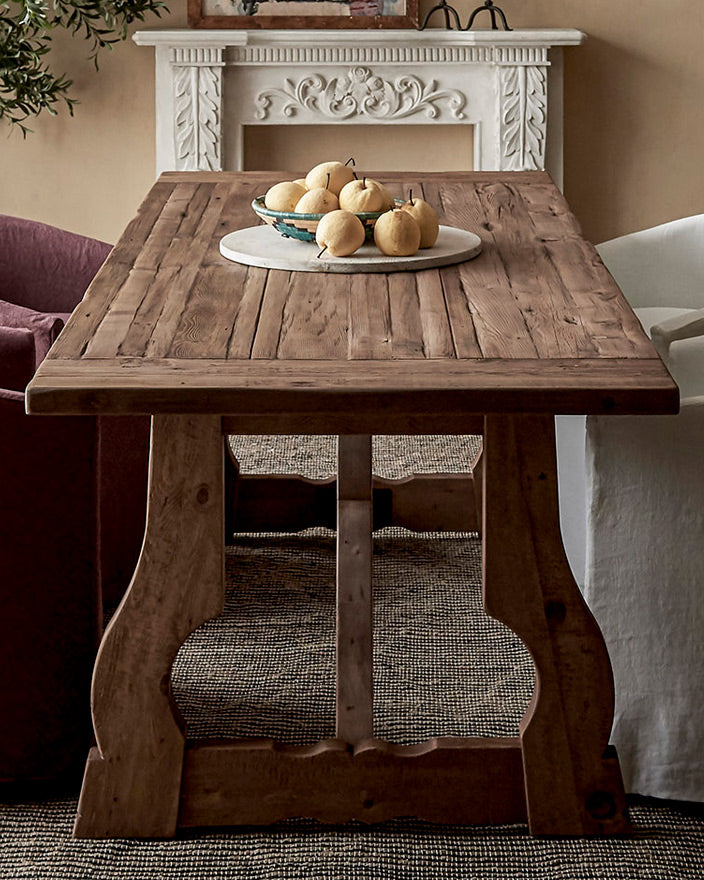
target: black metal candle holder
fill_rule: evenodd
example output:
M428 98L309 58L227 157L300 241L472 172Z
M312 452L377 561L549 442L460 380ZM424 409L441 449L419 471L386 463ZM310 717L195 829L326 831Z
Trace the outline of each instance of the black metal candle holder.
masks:
M444 0L440 0L425 16L420 29L425 29L432 15L437 12L442 12L445 17L445 29L456 29L459 31L471 29L478 14L484 11L489 12L491 20L491 30L500 30L497 21L497 14L500 19L502 24L502 29L508 31L512 30L509 26L505 15L502 9L494 5L493 0L484 0L484 4L474 9L471 14L466 27L462 28L457 11ZM455 23L455 28L451 23L451 17Z

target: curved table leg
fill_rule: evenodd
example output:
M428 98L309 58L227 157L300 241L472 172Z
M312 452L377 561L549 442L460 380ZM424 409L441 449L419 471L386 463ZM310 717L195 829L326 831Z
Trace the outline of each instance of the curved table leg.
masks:
M483 558L485 610L508 626L525 642L537 667L535 692L520 727L530 831L534 834L557 835L614 834L630 831L618 759L608 744L614 713L614 691L611 667L603 637L573 578L562 545L558 513L554 417L525 415L485 417Z
M130 586L103 638L93 676L92 707L97 743L88 760L74 832L77 837L172 837L176 830L185 742L185 726L170 692L171 664L180 646L193 630L222 611L224 590L223 509L223 454L220 417L164 415L152 419L148 509L144 545Z

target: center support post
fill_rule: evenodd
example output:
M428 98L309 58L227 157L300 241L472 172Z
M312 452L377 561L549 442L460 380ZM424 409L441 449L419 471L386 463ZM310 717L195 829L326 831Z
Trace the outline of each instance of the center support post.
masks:
M338 441L337 552L336 557L337 657L336 733L338 738L351 743L373 736L373 677L372 532L372 439L370 435L340 435Z

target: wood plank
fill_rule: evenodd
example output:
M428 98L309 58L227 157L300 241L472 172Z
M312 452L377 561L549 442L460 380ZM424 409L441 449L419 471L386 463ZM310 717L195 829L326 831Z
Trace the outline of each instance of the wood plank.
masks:
M162 263L174 239L183 220L191 199L200 191L202 197L206 190L212 188L212 184L198 184L193 181L188 183L180 183L176 185L165 202L162 211L156 219L134 261L135 268L156 270Z
M126 279L165 203L174 189L175 183L161 180L154 184L139 206L136 216L130 221L96 277L91 283L82 300L74 310L59 338L52 347L49 357L78 356L83 354L94 331L106 313L112 299Z
M445 417L485 412L624 413L677 413L679 402L678 388L653 349L652 359L499 360L438 360L406 361L328 361L323 373L319 361L143 359L93 360L44 360L26 391L29 413L199 412L247 416L285 414L305 432L306 417L327 413L341 415L355 410L376 426L372 433L383 433L384 415L405 414L410 428L419 428L418 416L435 417L435 429L419 433L446 433Z
M215 228L211 241L203 252L202 261L203 265L222 265L225 260L219 252L219 242L224 235L236 230L258 225L260 222L251 207L251 202L255 197L264 193L274 181L262 175L242 177L238 176L227 176L223 181L227 187L226 195L224 195L218 222Z
M500 240L496 240L492 232L493 224L497 219L496 214L487 215L487 208L493 208L493 202L480 197L481 189L469 190L458 184L442 186L440 192L444 215L450 224L476 233L482 238L483 252L474 260L459 265L458 270L480 348L484 357L522 358L539 356L530 335L523 313L513 295L503 259Z
M279 270L272 270L268 272L253 342L251 352L251 359L276 359L283 321L284 311L288 298L291 282L292 273Z
M482 358L482 353L478 340L471 309L463 288L458 266L451 266L440 270L439 275L441 282L449 320L449 326L456 357L461 358Z
M549 416L492 416L485 419L484 444L483 576L484 604L487 612L511 628L528 647L536 667L536 684L533 698L520 725L530 829L532 834L565 835L623 834L631 831L617 759L606 751L613 718L613 681L607 651L599 628L590 613L573 578L562 545L559 523L553 417ZM520 589L516 589L516 577L520 576Z
M353 744L373 735L372 580L372 482L371 471L372 447L370 435L340 435L338 441L336 596L336 737Z
M184 725L169 688L171 664L178 649L194 629L222 611L224 597L223 510L223 454L219 417L157 416L152 423L149 494L144 545L132 580L124 598L107 629L100 648L93 677L92 710L98 749L92 752L87 765L74 832L76 837L169 837L176 830L185 742Z
M268 825L280 819L302 816L336 824L356 820L371 824L410 814L426 821L459 824L479 823L512 824L526 821L520 746L517 739L463 738L442 737L413 746L398 746L371 739L351 748L344 741L332 740L305 747L286 747L269 740L191 744L187 750L184 770L182 803L179 821L180 827L231 825Z
M232 334L228 343L227 357L235 359L249 359L251 355L263 296L267 282L268 270L254 267L237 267L241 269L246 269L240 300L236 312Z
M416 288L422 332L422 348L427 358L455 358L455 353L448 311L446 304L440 272L436 270L415 272Z
M517 189L507 184L481 187L479 195L491 224L491 233L501 250L501 258L513 296L522 312L527 329L541 358L596 356L597 350L582 322L580 312L565 284L562 273L566 271L572 276L581 274L582 260L552 261L544 243L539 240L532 222L532 216Z
M385 275L367 274L355 274L350 276L348 335L348 358L353 359L387 359L391 357L391 320L389 308L388 287Z
M406 272L390 273L387 278L391 328L391 340L392 358L397 359L415 359L425 357L423 333L419 299L415 281L415 273Z
M242 282L246 274L241 267L233 263L231 268L224 266L206 266L201 269L193 283L190 296L181 316L180 322L169 349L168 355L177 358L197 358L205 349L215 358L226 358L244 288Z
M373 525L375 530L390 526L402 527L419 532L432 531L467 532L478 531L479 525L474 506L475 481L471 473L419 474L398 481L372 476ZM266 475L238 474L236 499L227 501L233 510L230 532L291 532L314 527L336 528L336 478L313 480L296 475L270 474Z
M552 262L559 267L564 284L568 287L578 315L590 335L594 351L605 357L649 357L652 344L635 314L606 268L592 245L580 238L565 239L555 241L546 241L545 248Z
M133 268L125 281L116 292L104 317L86 346L83 356L100 358L115 357L118 353L122 341L133 321L136 312L139 308L155 278L156 270Z
M351 275L326 275L318 284L312 284L307 273L293 272L290 276L288 293L282 314L280 334L276 354L281 359L313 359L330 360L346 357L348 348L348 318Z

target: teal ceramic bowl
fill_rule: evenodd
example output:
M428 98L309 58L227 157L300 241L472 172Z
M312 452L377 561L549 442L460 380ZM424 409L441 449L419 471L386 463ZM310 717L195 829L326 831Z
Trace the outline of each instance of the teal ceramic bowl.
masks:
M324 214L300 214L275 211L265 208L263 195L252 200L252 208L257 216L265 223L277 230L282 236L308 242L314 242L318 224ZM367 239L372 239L374 224L383 212L356 214L365 226ZM404 204L397 200L397 204Z

